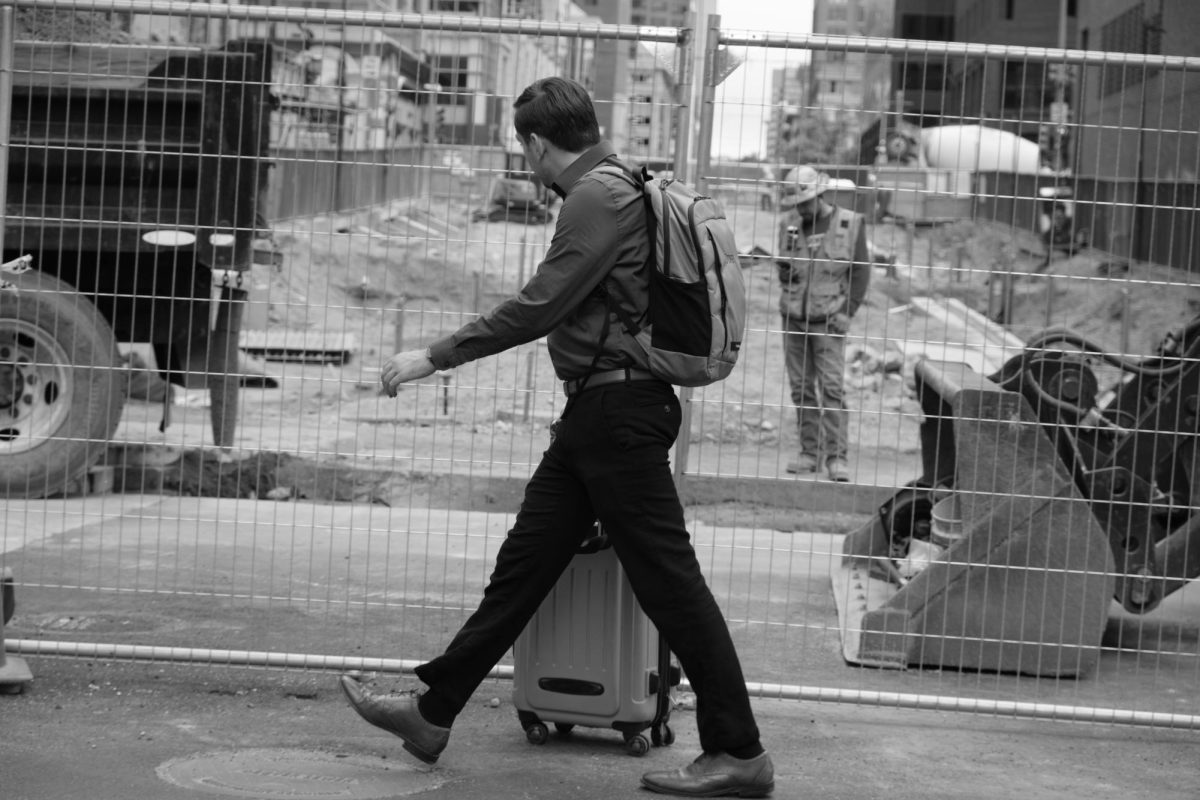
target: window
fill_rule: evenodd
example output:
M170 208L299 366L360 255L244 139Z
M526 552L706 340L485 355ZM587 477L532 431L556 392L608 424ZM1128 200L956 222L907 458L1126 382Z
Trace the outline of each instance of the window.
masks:
M481 4L481 0L433 0L432 3L431 11L435 13L452 13L476 15L480 15Z
M1100 50L1111 52L1162 54L1162 33L1161 18L1157 15L1148 20L1143 15L1142 5L1138 4L1103 25L1100 32ZM1120 91L1126 87L1140 83L1159 72L1159 67L1147 68L1135 65L1113 64L1102 68L1101 95L1107 95Z
M463 106L468 104L470 100L469 91L469 58L464 56L448 56L441 55L433 57L434 79L446 91L437 97L439 105L448 105Z
M921 14L905 14L901 16L900 34L903 39L919 39L935 41L953 41L954 31L954 18L950 16Z
M1045 64L1040 62L1009 61L1004 64L1002 106L1005 111L1019 112L1040 109L1047 105L1053 97L1053 92L1047 89L1046 83Z
M908 90L924 90L939 91L944 88L945 74L945 65L938 63L908 63L904 65L901 77L901 88Z

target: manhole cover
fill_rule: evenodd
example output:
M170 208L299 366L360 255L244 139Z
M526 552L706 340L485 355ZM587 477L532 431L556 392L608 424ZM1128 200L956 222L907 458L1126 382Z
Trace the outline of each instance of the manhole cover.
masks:
M283 749L253 749L201 754L168 761L157 768L158 777L178 786L226 796L272 800L279 798L323 798L359 800L404 796L435 788L443 782L437 773L395 762L315 751Z

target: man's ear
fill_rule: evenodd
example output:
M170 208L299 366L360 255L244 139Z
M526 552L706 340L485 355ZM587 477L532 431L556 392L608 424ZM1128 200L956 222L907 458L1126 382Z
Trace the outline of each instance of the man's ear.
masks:
M529 149L534 158L540 161L545 156L546 150L546 142L536 133L531 132L528 137L527 141Z

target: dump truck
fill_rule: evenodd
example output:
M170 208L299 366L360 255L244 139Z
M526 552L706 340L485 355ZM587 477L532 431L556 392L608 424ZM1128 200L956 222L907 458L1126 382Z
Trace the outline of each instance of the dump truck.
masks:
M1139 360L1111 353L1070 329L1050 328L1027 341L1024 350L987 377L962 364L925 360L915 366L915 382L924 418L920 428L922 474L883 503L873 521L847 536L832 575L846 661L882 667L936 666L1075 677L1095 667L1112 600L1137 616L1152 611L1169 595L1200 575L1200 354L1200 316L1164 336L1151 356Z
M122 416L128 373L118 349L118 342L151 344L159 371L172 383L210 390L213 443L226 449L233 444L238 405L237 346L245 277L260 248L262 221L259 204L267 175L271 103L270 46L264 42L233 42L220 49L176 46L18 42L13 53L10 126L4 148L3 261L9 266L0 295L0 497L42 497L72 490L105 452Z

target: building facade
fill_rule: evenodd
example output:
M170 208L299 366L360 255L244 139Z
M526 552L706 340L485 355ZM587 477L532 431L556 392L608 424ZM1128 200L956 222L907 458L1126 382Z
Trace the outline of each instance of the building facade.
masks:
M796 123L802 115L808 113L807 104L810 89L809 70L807 65L773 69L771 75L771 93L770 102L771 110L767 121L768 129L766 148L767 162L778 163L787 160L785 152L789 145Z
M1116 179L1142 181L1196 182L1200 169L1200 82L1192 72L1152 70L1115 64L1073 71L1078 88L1078 109L1073 109L1081 126L1076 164L1079 172ZM1081 0L1076 47L1088 50L1200 57L1200 4L1190 0Z
M827 123L836 124L844 133L837 151L852 152L862 131L888 107L891 81L891 56L832 49L813 49L808 74L808 100L809 112L823 115ZM814 0L812 32L819 34L872 37L887 37L893 33L893 0ZM786 123L780 132L786 135Z
M836 115L844 111L882 110L887 103L890 86L890 56L829 49L812 52L810 99L815 108L829 115ZM892 34L892 0L815 0L812 31L819 34L874 37L886 37Z
M455 30L444 18L457 16L534 19L556 22L630 24L682 27L691 19L691 0L373 0L282 0L296 7L420 13L444 19L419 29L381 31L345 28L335 23L313 25L242 23L241 35L272 39L279 53L276 68L285 108L282 118L289 135L322 138L324 131L348 148L424 143L473 147L500 147L519 152L512 131L512 101L526 85L539 78L557 74L579 80L592 93L603 134L624 154L636 161L663 161L672 158L678 65L675 45L579 37L534 37Z

